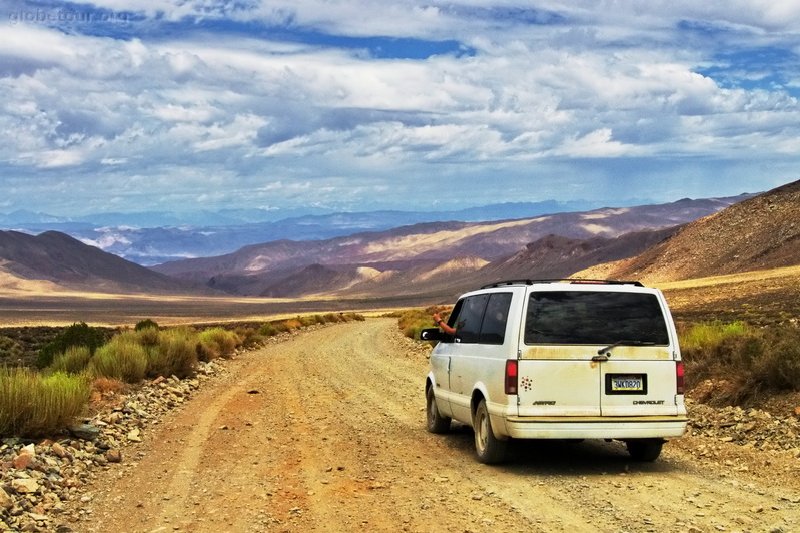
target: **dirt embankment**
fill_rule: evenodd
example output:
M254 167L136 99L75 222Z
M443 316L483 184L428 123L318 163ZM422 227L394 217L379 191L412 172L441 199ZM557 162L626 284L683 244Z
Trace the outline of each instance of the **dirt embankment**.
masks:
M378 319L315 330L232 360L226 375L200 392L144 438L138 449L127 453L125 462L92 488L91 501L82 503L84 520L71 526L77 531L382 531L693 531L795 531L800 529L800 461L789 453L757 451L700 435L667 444L659 462L644 464L632 462L621 444L598 442L574 443L514 442L509 463L496 467L479 464L473 457L472 432L460 426L444 437L425 432L423 386L427 359L398 333L393 320Z

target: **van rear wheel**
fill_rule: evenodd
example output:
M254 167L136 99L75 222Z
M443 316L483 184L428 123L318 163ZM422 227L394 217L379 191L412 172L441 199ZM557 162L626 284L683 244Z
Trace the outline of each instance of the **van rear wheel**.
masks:
M429 432L437 434L445 433L450 429L451 423L451 418L441 415L438 409L433 389L433 385L431 385L426 392L426 402L427 428Z
M476 410L474 420L475 441L476 453L480 462L487 464L494 464L502 462L505 457L507 446L507 441L500 440L495 437L491 427L491 422L485 400L481 400Z
M636 461L649 462L655 461L660 455L664 441L661 439L634 439L626 441L626 446L631 457Z

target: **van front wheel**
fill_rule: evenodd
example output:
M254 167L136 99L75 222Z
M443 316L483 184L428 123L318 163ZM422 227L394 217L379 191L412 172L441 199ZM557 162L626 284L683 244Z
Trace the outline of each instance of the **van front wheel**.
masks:
M507 441L500 440L495 437L491 427L491 422L485 400L481 400L476 410L474 420L475 441L476 453L479 461L486 464L495 464L504 461L507 445Z
M626 445L629 453L632 458L637 461L650 462L655 461L660 455L664 441L661 439L635 439L626 441Z

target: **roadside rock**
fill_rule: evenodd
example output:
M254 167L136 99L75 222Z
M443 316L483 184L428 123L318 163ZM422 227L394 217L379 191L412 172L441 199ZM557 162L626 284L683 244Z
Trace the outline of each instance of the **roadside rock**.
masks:
M687 408L689 412L691 433L760 450L787 451L792 452L800 447L800 419L790 414L783 416L775 415L763 410L753 408L749 409L734 407L715 408L707 405L693 402L687 398Z

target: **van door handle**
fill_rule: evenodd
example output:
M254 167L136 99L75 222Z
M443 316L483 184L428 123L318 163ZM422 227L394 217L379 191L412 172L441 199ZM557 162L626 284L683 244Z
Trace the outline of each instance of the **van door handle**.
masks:
M606 362L610 359L607 355L603 354L604 355L596 355L592 357L591 361L594 362Z

